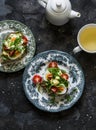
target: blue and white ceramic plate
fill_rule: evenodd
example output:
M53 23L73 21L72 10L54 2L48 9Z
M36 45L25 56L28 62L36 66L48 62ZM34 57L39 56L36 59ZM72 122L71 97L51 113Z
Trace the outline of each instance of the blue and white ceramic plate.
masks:
M5 72L15 72L20 70L24 68L31 60L35 52L35 45L36 47L35 42L35 40L33 35L30 29L25 25L20 22L12 20L3 20L5 21L0 21L0 54L2 50L2 45L3 41L9 33L15 32L18 31L24 33L22 34L26 36L28 40L27 53L23 58L18 61L10 63L4 64L5 65L1 64L0 65L0 71Z
M84 85L84 75L81 67L77 61L70 55L67 53L55 50L51 50L53 51L48 51L41 53L34 57L29 65L25 70L23 77L23 84L25 93L27 97L30 101L32 103L38 108L45 111L52 112L57 112L68 109L74 105L78 100L81 96L83 91ZM62 65L69 75L69 81L70 85L67 93L65 94L67 95L59 95L56 97L56 101L54 104L50 102L50 98L47 93L43 92L39 92L37 88L32 81L32 78L34 74L40 74L42 77L44 74L46 69L46 65L51 61L55 61L60 65Z

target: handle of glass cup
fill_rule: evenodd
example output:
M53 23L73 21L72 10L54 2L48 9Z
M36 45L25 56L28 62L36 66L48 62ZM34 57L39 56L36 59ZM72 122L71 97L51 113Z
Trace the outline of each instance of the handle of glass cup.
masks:
M75 54L83 50L80 48L82 47L78 46L73 49L73 53Z

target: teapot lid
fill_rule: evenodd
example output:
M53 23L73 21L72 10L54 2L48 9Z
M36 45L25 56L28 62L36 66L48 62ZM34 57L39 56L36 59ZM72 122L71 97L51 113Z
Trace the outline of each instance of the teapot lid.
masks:
M66 4L64 0L52 0L51 5L52 10L56 12L56 13L60 13L64 11L66 8Z

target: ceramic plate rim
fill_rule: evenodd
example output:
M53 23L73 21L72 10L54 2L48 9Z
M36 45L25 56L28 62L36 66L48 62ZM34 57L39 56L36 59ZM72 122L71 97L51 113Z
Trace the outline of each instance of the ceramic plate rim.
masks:
M30 28L25 24L17 20L1 20L0 22L1 24L5 22L15 22L24 26L27 27L27 28L30 32L33 37L34 41L34 46L33 57L32 57L33 59L36 49L36 43L35 38ZM26 63L28 64L26 65L21 68L14 71L6 71L0 70L0 72L8 73L12 73L17 72L23 69L30 63ZM29 60L29 62L30 62L30 61Z
M55 113L67 110L74 106L78 101L82 95L84 90L85 79L82 67L81 66L77 60L71 55L69 53L57 50L47 50L49 51L45 51L38 54L31 60L30 64L26 67L24 72L23 75L23 89L25 93L26 96L31 103L37 108L41 110L46 112L50 112ZM83 83L82 87L83 86L81 91L79 95L73 103L70 103L72 104L66 107L63 107L63 109L57 110L48 110L44 109L41 107L39 106L38 108L38 105L37 105L31 100L29 95L28 94L26 90L27 90L25 85L24 78L26 74L27 69L30 67L32 60L34 60L41 55L45 53L49 53L50 52L58 52L59 53L66 54L70 57L75 61L76 61L77 65L80 67L80 71L81 69L83 76L82 74L83 78L83 82L82 85Z

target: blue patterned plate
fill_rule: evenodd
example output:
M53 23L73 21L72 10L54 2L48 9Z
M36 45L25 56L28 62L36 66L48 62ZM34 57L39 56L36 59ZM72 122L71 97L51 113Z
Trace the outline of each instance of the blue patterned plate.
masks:
M2 49L2 45L1 43L3 43L3 41L9 33L15 32L18 31L23 33L23 35L25 35L28 39L27 54L21 59L15 62L14 62L10 63L12 62L2 65L4 64L0 64L0 71L5 72L15 72L20 70L24 68L31 60L35 52L35 45L36 47L35 42L35 40L33 35L30 29L25 25L20 22L12 20L3 20L5 21L0 21L0 53L1 53Z
M27 97L31 102L32 103L38 108L45 111L53 112L57 112L68 109L74 105L78 100L81 96L83 91L84 85L84 75L81 67L77 61L70 55L67 53L55 50L50 50L52 51L48 51L41 53L34 57L29 65L25 70L23 77L23 84L25 93ZM64 66L64 67L69 75L69 81L70 85L67 93L65 94L67 95L58 95L56 98L56 102L54 104L50 102L50 98L47 93L43 92L39 92L37 88L32 81L32 78L34 74L37 74L44 75L46 68L46 64L47 64L52 61L55 61L59 63L57 64Z

